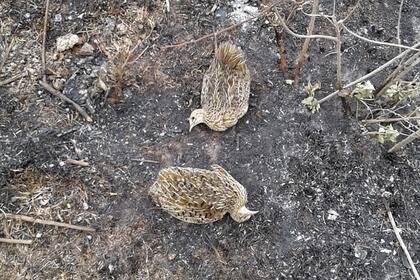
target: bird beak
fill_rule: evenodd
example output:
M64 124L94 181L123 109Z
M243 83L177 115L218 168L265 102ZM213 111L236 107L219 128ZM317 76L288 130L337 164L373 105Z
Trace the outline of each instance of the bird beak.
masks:
M254 215L258 213L260 211L253 211L249 210L249 214L252 215Z
M189 132L191 132L194 126L192 124L190 119L188 119L189 121Z
M258 213L260 211L254 211L250 210L245 207L244 207L240 209L240 212L242 212L242 214L249 215L254 215Z

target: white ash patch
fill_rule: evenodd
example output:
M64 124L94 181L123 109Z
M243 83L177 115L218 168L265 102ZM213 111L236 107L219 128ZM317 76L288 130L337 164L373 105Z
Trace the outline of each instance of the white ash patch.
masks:
M247 0L235 0L230 3L234 10L229 16L234 22L240 22L248 19L254 16L258 15L258 7L251 6L246 4ZM241 27L242 30L246 30L249 25L250 22L246 22L248 23L244 23Z

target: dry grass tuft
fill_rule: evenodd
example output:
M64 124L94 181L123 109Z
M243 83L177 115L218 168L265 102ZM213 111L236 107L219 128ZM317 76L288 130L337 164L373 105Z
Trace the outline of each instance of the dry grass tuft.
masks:
M102 65L97 82L97 87L106 93L106 97L109 102L114 103L121 101L123 88L127 86L137 86L136 80L139 74L139 68L137 63L148 49L148 42L156 25L156 21L159 20L154 14L148 12L147 8L143 7L139 8L135 8L126 11L123 17L125 21L116 24L116 32L104 36L96 39L102 53L106 56L107 63ZM110 42L108 45L103 42Z

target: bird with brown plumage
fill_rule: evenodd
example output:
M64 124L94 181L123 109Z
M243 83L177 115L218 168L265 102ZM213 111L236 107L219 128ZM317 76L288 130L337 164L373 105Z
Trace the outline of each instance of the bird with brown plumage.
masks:
M205 74L203 80L201 96L201 104L202 108L194 110L189 117L190 131L198 124L203 123L213 130L218 131L223 131L235 125L240 118L244 116L248 109L248 104L250 92L250 73L246 63L244 54L238 47L228 42L224 42L216 49L214 59Z
M199 224L210 223L222 219L227 212L237 222L244 222L259 211L252 211L246 208L247 198L247 193L245 188L228 173L225 169L218 165L212 165L210 170L194 168L176 167L172 167L161 170L154 184L150 187L149 194L155 203L172 216L185 222Z

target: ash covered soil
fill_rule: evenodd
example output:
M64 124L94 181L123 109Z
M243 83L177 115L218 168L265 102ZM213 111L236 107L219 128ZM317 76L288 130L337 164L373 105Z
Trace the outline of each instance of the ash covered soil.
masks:
M253 1L170 1L170 12L166 12L165 1L51 1L46 51L48 82L86 109L95 121L88 123L67 104L42 89L37 83L42 77L41 61L44 1L6 1L0 3L0 20L2 47L14 37L14 45L0 75L0 80L26 72L26 77L0 88L0 209L5 212L94 227L97 232L89 233L1 218L0 237L35 240L32 245L0 244L0 279L414 279L389 222L381 195L387 191L391 210L414 261L420 262L420 150L416 141L398 153L386 154L389 144L382 145L366 136L354 115L345 115L339 97L324 103L319 113L312 114L300 103L304 97L303 86L296 88L285 83L292 71L282 72L278 66L278 52L273 28L264 17L219 35L217 41L231 40L244 49L252 75L250 109L236 126L222 133L214 132L201 125L188 132L188 116L199 104L202 76L211 62L214 38L170 49L163 46L190 40L246 18L264 3ZM246 223L238 224L228 217L209 225L192 225L176 220L155 207L146 192L161 168L175 165L207 168L214 163L222 165L248 190L249 209L260 211ZM395 42L399 1L364 1L348 21L348 27L367 37L381 41ZM371 71L396 55L399 49L373 45L343 34L343 82L349 82ZM320 79L322 88L316 95L325 96L334 90L335 74L334 46L332 42L317 39L312 41L300 77L301 84ZM96 85L101 69L121 60L120 54L125 45L133 47L139 38L144 38L135 55L146 49L140 58L131 64L125 75L122 93L109 94L116 102L109 102ZM402 44L410 45L419 40L420 2L413 0L406 0L402 10L401 29ZM59 54L55 49L57 38L68 33L76 34L94 47L93 53L81 56L75 48ZM299 51L302 41L285 34L284 40L289 67ZM309 19L297 11L289 24L294 31L304 34ZM338 18L346 16L357 1L337 1ZM334 29L321 18L316 24L315 33L333 35ZM65 162L69 158L88 161L90 165L82 168ZM332 9L330 1L321 1L321 11L327 13ZM372 82L382 81L386 74L378 74ZM117 84L110 78L106 83ZM281 10L287 12L287 4Z

